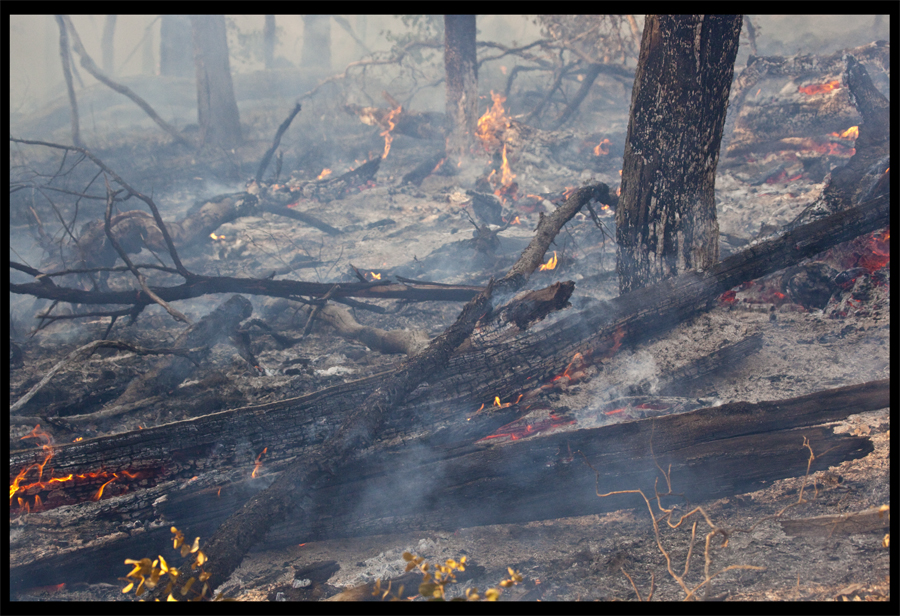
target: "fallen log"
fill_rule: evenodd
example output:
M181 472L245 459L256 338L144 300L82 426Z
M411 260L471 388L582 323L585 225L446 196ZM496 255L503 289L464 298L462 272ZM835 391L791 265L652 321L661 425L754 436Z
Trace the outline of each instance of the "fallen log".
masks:
M513 339L455 355L439 378L410 394L406 411L398 414L397 422L406 422L407 413L433 413L428 420L438 428L434 440L448 445L479 433L471 427L490 430L512 420L516 411L513 407L492 412L493 421L481 416L468 422L459 417L458 408L472 408L497 396L507 400L531 383L538 385L563 372L575 353L601 355L617 344L632 343L659 334L715 304L718 297L733 286L789 266L841 242L884 227L890 220L888 196L880 196L872 201L803 226L779 238L763 242L729 257L703 276L692 271L582 311L566 313L556 321L528 331ZM260 406L235 409L144 430L62 445L55 451L53 464L61 474L88 472L101 465L114 469L152 469L167 460L168 477L190 478L193 469L206 470L205 458L216 447L229 454L211 463L229 465L253 463L239 456L255 457L266 445L267 434L281 434L294 445L280 453L275 447L270 454L272 461L301 454L303 448L322 441L343 419L347 409L355 407L385 375L377 375L296 398ZM40 462L44 455L38 450L10 452L11 479L20 468ZM385 428L386 437L397 434L390 422Z
M649 492L661 468L671 468L672 489L693 502L755 490L776 479L805 474L809 455L802 442L807 438L817 458L812 471L869 454L873 446L868 438L836 435L817 425L890 405L890 383L885 380L812 393L792 399L751 404L740 402L685 413L591 429L576 430L500 444L495 441L461 444L450 448L430 447L421 440L373 451L336 470L335 478L328 487L315 492L309 521L291 520L273 527L265 541L266 548L308 541L412 530L449 530L476 525L521 522L605 512L635 505L630 495L596 499L595 486L604 491L642 488ZM29 531L15 535L11 553L11 586L109 580L120 572L122 560L161 550L170 540L170 524L205 538L225 517L268 483L266 475L256 479L247 477L223 486L210 485L192 490L193 483L169 482L110 501L90 502L23 517L15 527ZM57 539L63 533L73 545L59 547Z

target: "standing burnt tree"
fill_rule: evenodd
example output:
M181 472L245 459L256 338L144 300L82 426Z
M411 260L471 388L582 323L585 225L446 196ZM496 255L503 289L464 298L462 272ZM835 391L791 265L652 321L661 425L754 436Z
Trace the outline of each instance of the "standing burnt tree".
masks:
M631 115L625 148L620 199L616 214L617 263L620 291L624 293L687 270L708 268L718 260L718 233L714 197L716 167L742 22L741 15L650 15L646 18L633 90Z
M198 94L198 107L201 142L230 148L240 144L242 139L238 107L235 99L230 69L225 20L223 15L190 16L191 21Z
M445 25L446 112L447 120L447 154L452 160L457 161L467 154L474 139L474 133L478 115L477 112L476 19L474 15L446 15L444 19Z

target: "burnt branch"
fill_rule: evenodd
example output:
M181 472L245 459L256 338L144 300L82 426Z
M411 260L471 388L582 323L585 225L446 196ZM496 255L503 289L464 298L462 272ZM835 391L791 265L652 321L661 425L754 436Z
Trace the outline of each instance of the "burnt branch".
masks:
M129 98L136 104L160 127L175 140L190 147L194 147L177 130L162 119L148 103L129 88L112 80L99 68L89 55L82 44L79 36L69 16L62 16L73 38L73 48L79 55L81 59L81 66L99 81L119 93Z
M296 116L301 110L301 104L298 102L288 116L282 123L277 130L273 140L273 144L265 153L261 161L255 177L256 181L260 182L265 171L268 166L272 156L277 149L283 136Z

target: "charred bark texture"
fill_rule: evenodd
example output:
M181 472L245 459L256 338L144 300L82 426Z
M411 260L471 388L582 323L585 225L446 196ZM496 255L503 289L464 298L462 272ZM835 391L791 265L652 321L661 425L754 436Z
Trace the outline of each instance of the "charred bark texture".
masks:
M477 118L477 101L476 17L472 15L444 15L445 29L446 111L448 128L447 152L454 164L468 155L473 145Z
M191 17L194 56L198 94L198 115L202 142L227 148L231 148L240 144L242 140L239 114L232 82L226 33L225 19L223 15L197 15Z
M314 493L308 521L288 520L272 528L263 544L270 547L309 541L401 531L453 529L486 524L521 522L597 513L633 506L631 494L599 500L594 492L641 488L649 493L660 468L671 466L672 488L694 502L754 490L771 480L805 474L808 456L802 440L807 437L816 455L813 471L865 455L873 449L869 438L834 435L829 429L813 426L853 414L886 407L890 402L890 384L887 380L817 392L796 398L752 404L741 402L686 413L592 429L578 430L500 444L461 444L453 448L433 450L427 461L400 463L418 445L414 442L366 453L338 471L336 481ZM12 546L10 583L35 585L107 580L121 570L121 560L149 553L170 541L169 524L174 523L191 535L207 536L228 514L260 490L266 479L244 477L222 487L174 480L117 499L35 514L22 522L40 535ZM166 519L157 529L137 527L131 534L119 530L129 519ZM68 536L86 539L79 547L59 549L54 542L64 528ZM272 433L271 442L284 441L283 435Z
M647 16L632 98L632 107L623 163L621 195L616 213L619 284L623 293L690 269L707 269L718 260L718 233L714 197L716 167L741 27L741 16L700 15L682 16Z

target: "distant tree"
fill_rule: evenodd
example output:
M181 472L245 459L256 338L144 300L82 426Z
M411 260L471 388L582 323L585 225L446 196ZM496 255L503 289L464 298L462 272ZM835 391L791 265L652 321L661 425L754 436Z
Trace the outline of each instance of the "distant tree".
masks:
M304 33L301 65L305 67L331 69L331 20L329 15L303 15Z
M632 97L632 105L623 163L621 193L616 213L617 265L620 291L624 293L690 269L706 269L718 261L718 230L714 197L716 168L742 23L741 15L647 15L645 23Z
M445 31L446 110L447 124L447 153L450 158L457 161L468 153L473 143L478 114L476 39L476 15L444 15Z
M114 37L117 15L107 15L105 20L101 43L102 65L104 73L111 77L114 76Z
M234 92L230 68L225 19L223 15L196 15L190 17L192 32L198 94L198 108L201 142L230 148L240 144L242 140L239 114Z
M264 67L269 70L273 67L274 55L274 51L276 39L276 27L274 15L265 15L263 35L263 45Z
M192 60L193 54L191 27L191 23L188 17L180 15L162 15L160 30L160 75L179 77L191 77L196 71Z

